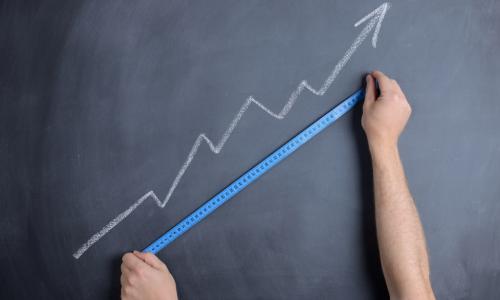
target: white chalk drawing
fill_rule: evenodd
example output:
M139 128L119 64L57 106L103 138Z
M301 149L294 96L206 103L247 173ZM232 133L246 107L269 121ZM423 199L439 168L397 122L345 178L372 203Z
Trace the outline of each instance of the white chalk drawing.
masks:
M89 238L73 255L75 259L79 258L91 247L142 204L145 200L150 199L160 208L164 208L172 196L177 186L196 155L200 146L203 141L207 144L212 152L216 154L220 153L231 134L235 129L243 116L252 103L256 105L269 115L279 120L285 118L299 97L302 91L306 90L315 95L320 96L324 95L356 50L362 43L373 29L372 46L376 48L378 36L380 29L386 13L390 7L390 3L386 2L358 21L354 26L357 27L366 21L370 20L353 42L318 90L314 89L306 80L301 81L296 88L290 95L288 100L280 111L276 113L272 111L252 96L248 97L232 120L217 145L203 133L199 134L191 148L184 162L173 181L165 198L161 201L153 190L146 193L138 199L129 207L114 218L100 230Z

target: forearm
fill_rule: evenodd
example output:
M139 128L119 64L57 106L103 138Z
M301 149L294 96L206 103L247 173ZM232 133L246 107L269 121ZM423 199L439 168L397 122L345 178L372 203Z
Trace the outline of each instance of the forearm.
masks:
M430 287L428 258L423 230L413 199L407 185L403 167L399 155L397 145L369 145L372 155L374 184L376 225L382 266L391 297L399 299L411 295L414 300L416 295L420 295L419 299L425 299L432 298L432 291Z

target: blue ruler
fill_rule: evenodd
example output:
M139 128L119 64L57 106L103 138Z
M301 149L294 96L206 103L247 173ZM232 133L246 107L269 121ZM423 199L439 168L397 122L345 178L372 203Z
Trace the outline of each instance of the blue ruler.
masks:
M364 96L364 90L360 89L339 104L286 143L230 184L224 189L185 218L146 248L142 252L150 252L156 254L213 212L219 207L240 192L247 186L283 160L299 148L350 110L359 102L363 100Z

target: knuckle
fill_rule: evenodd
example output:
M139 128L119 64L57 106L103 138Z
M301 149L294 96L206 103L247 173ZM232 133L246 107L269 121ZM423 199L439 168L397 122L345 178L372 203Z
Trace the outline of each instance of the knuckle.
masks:
M387 93L387 97L391 99L397 99L397 92L396 94L393 90L389 90Z
M403 99L403 95L402 97L401 93L395 92L393 92L393 96L392 96L395 100L400 101L404 100Z
M142 278L145 276L146 272L145 268L141 266L137 267L134 271L134 273L137 277Z
M133 286L136 282L136 277L132 275L130 276L128 276L125 280L125 281L128 287L129 286Z

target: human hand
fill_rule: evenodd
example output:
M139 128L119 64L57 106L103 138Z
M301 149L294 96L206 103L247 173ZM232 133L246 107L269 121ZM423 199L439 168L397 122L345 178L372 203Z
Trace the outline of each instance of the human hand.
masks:
M375 71L366 76L366 87L365 98L363 106L362 126L366 134L370 148L372 151L376 148L396 147L400 134L403 131L411 113L411 108L404 94L396 81L379 71ZM380 90L380 94L377 98L375 79L377 80Z
M145 300L178 300L175 282L166 265L152 253L143 253L135 251L132 253L127 253L122 257L121 272L122 272L120 280L121 284L121 299L130 300L140 299Z

